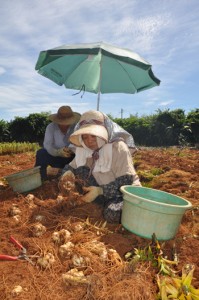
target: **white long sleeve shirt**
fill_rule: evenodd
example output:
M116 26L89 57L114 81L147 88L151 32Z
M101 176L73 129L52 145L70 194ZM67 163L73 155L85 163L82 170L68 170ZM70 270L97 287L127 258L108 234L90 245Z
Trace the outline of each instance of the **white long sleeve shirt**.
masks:
M51 122L46 128L43 145L47 152L53 156L58 156L57 150L64 147L68 147L70 144L69 137L73 132L76 124L71 125L66 133L67 134L62 133L58 125L58 124Z
M99 159L99 163L104 168L102 172L99 165L96 172L94 167L92 174L95 178L97 182L100 186L108 184L115 182L119 178L128 175L132 176L132 184L136 186L141 186L139 179L134 167L131 154L127 145L122 141L117 141L110 144L112 149L107 155L103 155L102 151L98 153L100 157L102 154L102 160ZM81 152L77 151L76 156L69 164L73 169L77 169L78 167L77 161L79 160L78 154ZM92 157L87 157L82 165L86 166L90 168L93 161ZM106 161L104 166L103 163L103 159L108 159L110 162ZM109 151L106 144L104 147L106 148L105 151ZM86 149L80 148L84 151ZM107 168L105 171L105 165Z

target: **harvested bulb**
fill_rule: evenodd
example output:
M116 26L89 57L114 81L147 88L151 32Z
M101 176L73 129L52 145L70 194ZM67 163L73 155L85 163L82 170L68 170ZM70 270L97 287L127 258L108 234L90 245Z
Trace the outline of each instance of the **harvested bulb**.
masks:
M66 273L61 275L63 276L62 277L64 284L68 286L69 285L87 284L89 283L89 278L84 275L83 271L79 271L75 268L73 269L72 269Z
M17 205L15 204L13 204L9 211L9 215L12 216L21 215L22 212L21 211Z
M49 268L50 268L55 261L54 255L52 253L48 253L46 254L42 257L38 258L37 263L40 267L44 269Z
M71 237L71 233L66 229L62 229L62 230L54 232L52 235L52 239L54 243L59 244L59 245L62 244L66 243L70 238Z
M84 257L78 254L74 254L72 257L72 260L71 258L74 267L83 267L87 266L90 261L91 260L87 257Z
M68 256L72 254L74 248L74 244L73 243L69 241L69 242L66 243L60 246L59 250L59 254L63 257Z
M18 296L21 292L22 294L23 288L19 285L17 286L15 286L11 292L11 295L14 297Z
M33 225L32 230L33 236L38 237L43 235L46 231L46 227L40 223L36 223L38 224Z

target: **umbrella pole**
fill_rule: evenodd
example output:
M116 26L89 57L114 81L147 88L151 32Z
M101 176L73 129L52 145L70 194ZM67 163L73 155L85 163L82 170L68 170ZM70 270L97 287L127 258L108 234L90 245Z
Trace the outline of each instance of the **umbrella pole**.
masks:
M97 103L97 111L99 111L99 107L100 97L100 92L98 92Z
M99 60L100 68L100 74L99 78L98 91L97 106L97 111L99 111L99 107L100 97L101 83L102 68L102 62L101 49L99 50L100 62Z

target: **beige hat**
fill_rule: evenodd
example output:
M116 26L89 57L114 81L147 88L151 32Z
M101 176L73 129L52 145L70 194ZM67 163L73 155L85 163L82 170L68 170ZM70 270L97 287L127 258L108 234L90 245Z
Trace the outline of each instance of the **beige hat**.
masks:
M55 123L62 125L71 125L78 122L81 116L82 115L76 112L73 112L70 106L61 106L58 110L56 114L51 114L49 117L49 119Z
M88 134L93 135L102 139L107 143L108 141L108 132L104 124L104 116L101 112L93 110L83 113L81 117L78 124L77 125L78 129L70 136L70 142L77 146L81 146L79 139L79 136L84 134Z

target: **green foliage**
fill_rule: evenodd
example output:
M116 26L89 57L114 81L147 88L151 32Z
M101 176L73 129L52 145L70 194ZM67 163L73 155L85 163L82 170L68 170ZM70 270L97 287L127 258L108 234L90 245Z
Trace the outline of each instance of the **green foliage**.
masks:
M36 142L36 140L40 144L42 143L44 138L45 130L47 126L50 122L48 119L48 113L33 113L35 114L30 114L27 119L32 129L32 139L29 140L32 142Z
M145 146L170 146L186 144L190 143L195 144L199 142L199 109L190 112L186 117L184 110L178 109L171 111L169 109L163 110L158 109L156 113L152 115L148 116L143 116L139 117L135 115L125 119L115 119L113 120L134 136L136 145Z
M188 113L185 124L184 125L181 134L180 139L180 143L183 144L189 144L198 145L199 143L199 109L195 109Z
M165 171L160 168L152 168L150 172L155 176L160 175L164 173L164 172Z
M163 110L158 109L154 114L148 116L144 115L140 117L137 115L132 115L128 118L123 119L119 118L114 118L110 115L108 116L131 134L133 135L136 145L142 146L159 147L179 145L195 145L199 144L199 109L191 110L186 117L184 110L178 109L170 111L169 109ZM24 118L20 117L15 117L15 119L9 123L2 120L0 120L0 142L10 142L14 141L19 142L36 142L42 145L44 137L45 130L50 121L48 119L49 112L42 113L37 113L31 114L27 117Z
M30 114L29 116L24 118L20 117L15 117L15 119L14 120L10 122L9 126L10 136L10 141L25 142L38 142L40 145L43 141L44 135L46 127L49 123L48 117L48 113L33 113L35 114Z
M153 114L152 116L143 116L139 118L136 116L131 116L130 118L124 119L115 119L113 120L130 133L132 134L136 142L136 144L148 146L151 146L152 144L152 134L151 130L154 119L154 118Z
M0 143L0 155L11 154L20 153L24 152L35 151L39 149L39 145L36 143L25 143L27 142L19 143L13 142L11 143Z
M151 182L142 182L142 185L143 187L152 188L152 186Z
M160 168L153 168L150 170L138 170L137 173L142 183L145 183L150 184L154 177L156 177L156 176L164 173L164 171Z
M4 121L5 120L0 120L0 142L6 141L9 140L10 133L9 132L9 127L8 122Z
M185 115L183 110L179 109L173 111L169 111L169 109L164 111L158 110L154 122L152 126L153 135L153 144L156 146L168 146L178 145L179 134L180 134L182 128L185 121Z
M27 120L27 118L17 117L12 121L11 122L9 126L9 129L11 133L11 140L21 142L25 141L29 141L29 138L31 129L29 124Z
M155 174L154 176L151 172L146 170L147 171L143 170L138 170L137 173L139 177L141 182L151 182L155 176Z

